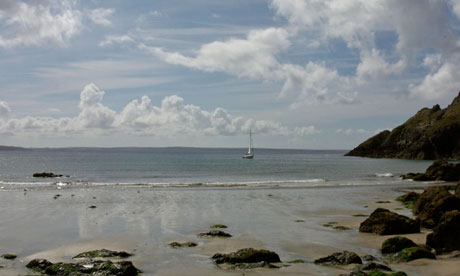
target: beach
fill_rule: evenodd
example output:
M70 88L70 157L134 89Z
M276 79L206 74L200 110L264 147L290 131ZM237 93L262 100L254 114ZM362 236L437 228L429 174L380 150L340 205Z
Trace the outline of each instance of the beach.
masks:
M0 194L0 234L0 253L15 253L19 257L15 261L1 260L0 275L27 275L31 273L24 267L31 259L44 258L54 262L72 262L72 257L83 251L98 249L122 250L135 254L128 259L146 275L331 275L348 274L350 267L338 267L312 264L314 260L338 251L346 250L356 252L359 256L370 255L381 257L379 250L385 236L358 232L359 223L366 218L358 215L368 215L377 207L384 207L410 217L410 211L393 199L407 190L421 189L432 184L421 184L407 181L405 185L379 186L304 188L211 188L207 187L185 188L155 188L142 186L80 187L57 186L31 190L19 188L1 189ZM278 269L259 268L251 270L226 270L217 267L210 258L216 253L227 253L248 247L272 250L279 254L284 266ZM390 265L394 269L404 271L409 275L456 275L460 269L460 260L440 257L436 260L421 259L407 263ZM230 238L214 238L198 237L198 233L207 232L213 224L224 224L229 227L224 230L234 236ZM182 242L193 241L199 245L193 248L171 248L168 244L174 241ZM406 235L418 243L423 243L427 233L424 229L420 234ZM324 225L330 223L351 228L340 231ZM304 259L305 263L290 264L289 261Z

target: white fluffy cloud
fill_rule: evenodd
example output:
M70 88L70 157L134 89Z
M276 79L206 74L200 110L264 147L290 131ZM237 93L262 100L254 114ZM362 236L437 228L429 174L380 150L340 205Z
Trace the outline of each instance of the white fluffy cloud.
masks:
M24 2L16 0L2 0L0 3L0 22L3 26L0 30L0 47L13 47L18 45L35 46L51 42L60 45L65 45L69 39L78 33L82 27L81 19L82 17L81 12L73 8L72 1L58 1L48 5L34 2Z
M83 134L88 135L98 135L118 132L135 135L146 135L169 136L180 134L189 135L234 135L247 133L251 128L254 133L274 135L291 135L304 136L320 133L314 126L300 127L291 130L277 122L271 121L247 119L242 117L234 117L222 108L217 108L213 111L206 111L197 106L184 103L184 99L176 95L165 97L162 101L160 106L153 105L149 97L143 96L140 101L136 99L127 104L119 114L102 103L105 92L100 90L95 84L87 84L81 92L79 106L80 112L77 116L61 118L41 117L7 118L11 111L5 102L0 102L0 127L0 133L13 135L18 134L69 135Z
M430 50L441 56L438 67L441 71L429 73L421 83L416 83L409 87L392 87L392 90L409 91L411 95L426 97L427 91L446 79L453 80L456 74L445 61L460 51L460 45L457 33L447 19L446 12L449 8L456 14L460 6L457 0L410 0L406 1L390 0L369 1L365 0L271 0L271 6L277 15L287 20L289 26L250 31L245 38L235 38L223 41L216 41L202 45L194 55L185 55L179 52L170 52L164 49L140 44L139 47L167 63L183 66L208 72L224 72L235 76L282 83L280 98L289 97L292 101L291 107L299 107L308 103L325 101L344 104L359 104L358 92L370 87L381 86L384 80L401 77L401 75L428 65L413 58L420 54L425 55ZM310 37L305 40L305 48L316 48L339 39L345 41L349 51L358 53L359 62L355 66L355 75L339 73L333 64L310 60L303 64L281 61L281 54L288 49L294 40L306 34ZM377 44L377 35L383 33L393 33L396 38L394 46L383 46ZM443 86L447 94L453 93L451 88L457 85L455 81L449 87ZM443 95L431 92L430 97L435 98Z
M279 65L274 55L287 48L290 44L287 31L281 28L269 28L264 30L254 30L249 32L246 39L231 39L227 41L217 41L207 44L202 45L195 57L189 57L176 52L169 52L157 47L149 47L143 44L138 47L171 64L180 65L209 72L223 72L242 77L264 79L272 75L273 70L279 66Z

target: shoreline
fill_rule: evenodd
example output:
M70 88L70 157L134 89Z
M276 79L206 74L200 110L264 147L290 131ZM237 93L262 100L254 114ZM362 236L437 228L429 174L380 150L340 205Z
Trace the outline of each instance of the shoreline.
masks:
M0 214L2 230L18 226L5 226L9 222L18 221L15 216L22 219L22 227L37 227L35 237L26 229L18 229L17 233L6 235L17 239L6 243L6 237L1 238L0 253L15 253L19 257L14 261L0 260L0 274L25 275L31 273L23 266L33 258L45 258L51 261L71 261L71 257L86 250L97 249L124 250L135 254L128 259L146 275L225 275L233 274L262 275L337 275L350 272L349 267L337 267L312 264L313 260L343 250L354 251L361 256L370 254L378 256L382 241L395 235L383 236L358 232L359 224L366 218L352 216L357 214L368 215L377 207L386 208L407 216L411 212L393 199L409 190L422 189L432 185L421 183L409 183L405 186L369 187L326 187L314 189L199 189L186 189L179 192L173 189L169 191L120 187L108 192L103 189L83 188L69 188L29 191L24 195L19 191L3 191L0 195L2 200L8 194L16 204L15 208ZM305 263L294 264L278 269L257 268L252 270L230 271L217 268L210 258L215 253L229 253L245 247L263 248L277 252L285 263L297 259L303 259ZM441 258L437 260L416 260L406 264L391 264L394 269L404 271L410 275L433 275L434 271L443 271L444 275L457 275L452 271L460 271L460 259ZM228 231L234 236L230 239L200 238L196 236L217 222L229 225ZM197 241L198 247L173 249L167 245L174 241L182 242ZM418 243L424 243L427 230L419 234L404 235ZM334 201L315 204L315 197L334 198L336 194L341 201L335 205ZM341 231L323 225L331 222L352 229ZM37 209L30 214L26 214L32 206ZM52 199L54 194L60 194L60 198ZM35 213L42 213L42 217L36 218ZM378 201L390 201L390 203L375 203ZM42 226L39 219L47 220ZM98 206L94 209L88 209L90 205ZM163 204L156 204L163 199ZM135 198L139 202L131 202Z

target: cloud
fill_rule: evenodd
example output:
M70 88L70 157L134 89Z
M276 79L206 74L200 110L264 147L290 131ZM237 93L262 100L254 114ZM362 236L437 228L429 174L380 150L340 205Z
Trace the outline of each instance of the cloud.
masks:
M457 92L460 88L460 65L454 61L456 63L445 61L439 69L426 75L422 82L419 84L411 84L409 88L411 96L423 98L429 100L435 100L441 98L445 96L449 96Z
M4 120L8 118L11 111L9 106L8 103L4 102L5 101L0 101L0 120Z
M170 64L179 65L208 72L225 72L240 77L246 77L256 79L264 79L272 75L273 70L279 65L274 55L289 47L288 32L281 28L270 28L262 30L254 30L250 31L245 39L239 39L235 38L225 41L217 41L202 45L195 57L189 57L177 52L169 52L157 47L150 47L143 44L139 45L139 48L147 51L158 58Z
M0 102L0 126L0 134L19 135L23 134L36 135L65 136L72 135L103 135L119 133L142 136L146 135L155 136L192 135L198 136L207 135L221 135L228 136L248 133L250 129L255 133L273 135L293 135L302 136L320 133L314 126L300 127L291 130L278 122L266 120L257 120L244 118L240 116L234 117L221 107L211 111L204 110L197 106L185 103L183 98L176 95L165 97L159 106L153 105L149 96L144 96L139 100L133 100L124 107L121 112L117 112L104 105L102 102L105 92L101 90L94 84L87 84L81 92L79 105L80 113L74 117L53 118L49 117L39 117L7 118L11 111L6 103Z
M20 45L29 46L37 46L49 43L53 43L61 46L66 45L69 40L74 36L79 33L82 28L82 16L80 11L74 9L72 1L57 1L47 6L34 2L25 2L14 0L3 0L0 4L0 22L3 26L0 30L0 47L8 48Z
M313 126L309 126L307 127L296 127L294 131L298 136L307 136L321 133L322 132L318 130Z
M350 80L349 78L340 76L338 72L335 70L327 68L324 64L311 62L308 62L305 67L291 64L283 64L278 72L285 80L284 84L281 90L280 96L281 98L293 95L297 99L292 107L296 107L300 104L307 102L324 101L330 99L330 92L335 91L348 90Z
M347 136L355 134L360 134L360 135L369 133L369 131L364 129L351 129L353 128L343 129L340 128L336 130L336 133L341 134L347 135Z
M113 24L112 23L107 17L111 16L115 11L114 9L109 9L100 8L89 11L88 14L89 17L94 23L105 26L109 26Z
M363 51L362 53L361 62L358 66L356 70L358 78L362 80L366 79L379 78L385 77L394 74L398 74L402 72L407 66L407 59L401 59L397 62L393 64L389 64L383 57L378 49L373 48L369 51Z
M120 44L128 43L132 43L135 42L134 39L127 35L122 35L118 36L112 35L106 35L103 41L101 41L98 45L101 47L103 47L117 43Z

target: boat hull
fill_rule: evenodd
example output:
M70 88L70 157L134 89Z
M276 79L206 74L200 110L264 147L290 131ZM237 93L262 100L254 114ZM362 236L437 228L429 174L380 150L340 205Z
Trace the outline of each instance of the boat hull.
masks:
M244 154L246 155L242 156L242 158L247 159L253 159L254 155L252 154Z

